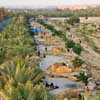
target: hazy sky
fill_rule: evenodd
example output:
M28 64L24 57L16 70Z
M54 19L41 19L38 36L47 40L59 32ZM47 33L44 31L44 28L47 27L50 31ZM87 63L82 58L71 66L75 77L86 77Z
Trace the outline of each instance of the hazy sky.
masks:
M34 6L35 7L41 5L42 6L46 6L44 5L48 6L61 5L68 5L66 4L70 5L73 4L71 5L76 4L100 4L100 0L0 0L0 6L13 7L33 7Z

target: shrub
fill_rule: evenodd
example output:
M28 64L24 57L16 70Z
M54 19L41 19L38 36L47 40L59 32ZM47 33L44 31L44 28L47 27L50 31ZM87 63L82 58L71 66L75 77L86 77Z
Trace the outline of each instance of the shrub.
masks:
M79 67L85 62L78 57L75 57L74 61L73 59L72 62L74 67L77 68L75 67Z
M66 43L67 48L73 48L75 44L73 41L74 40L68 40Z
M77 75L78 80L83 82L86 86L87 85L89 81L88 80L91 76L92 75L85 73L87 72L81 71L83 72L80 72L78 76Z
M80 55L82 50L82 48L80 44L78 43L73 46L73 50L76 54Z
M77 16L74 16L70 17L68 21L67 20L68 24L74 25L72 24L76 23L79 23L80 21L79 17Z

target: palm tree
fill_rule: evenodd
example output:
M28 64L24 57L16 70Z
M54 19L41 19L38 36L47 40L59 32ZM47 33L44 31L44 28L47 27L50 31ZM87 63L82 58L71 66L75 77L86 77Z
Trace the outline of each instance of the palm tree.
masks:
M2 37L3 37L2 42L4 47L6 48L5 59L4 58L5 62L1 65L0 66L0 94L7 100L54 100L50 98L52 97L52 96L48 94L48 92L43 83L43 79L44 75L43 71L36 66L37 62L36 63L36 59L33 58L35 54L34 47L32 43L34 43L34 40L30 35L25 28L27 28L23 25L26 23L22 22L20 23L18 18L13 18L11 24L10 23L4 31L6 33L2 35L0 35L0 41ZM1 55L3 55L3 51L2 50L0 51ZM28 54L29 59L25 59ZM0 42L0 46L2 46L1 42ZM4 36L7 35L7 38ZM25 55L25 56L22 55L26 54ZM17 59L16 57L17 55Z
M5 96L7 100L55 100L52 96L48 94L48 92L42 84L38 85L37 85L33 87L33 85L29 80L27 83L23 85L21 84L17 85L17 87L14 87L9 83L6 85L4 90L3 93L5 93Z
M38 82L42 79L43 75L43 72L41 70L34 66L34 62L33 64L30 60L30 62L25 61L22 57L18 58L17 58L16 62L15 60L13 61L6 62L6 63L1 65L0 70L0 71L2 78L3 81L0 83L4 82L5 83L8 81L13 80L14 84L16 84L20 83L24 84L28 81L32 81L33 84L34 82L34 84ZM2 85L4 85L3 83Z
M0 80L1 80L0 82L0 86L2 93L6 98L8 100L49 100L47 95L48 95L48 93L46 89L42 83L41 82L44 75L42 71L36 67L30 62L25 61L22 57L18 58L17 59L17 60L6 62L6 63L1 65L0 70L1 77ZM29 98L31 99L28 99ZM33 98L35 99L32 99Z

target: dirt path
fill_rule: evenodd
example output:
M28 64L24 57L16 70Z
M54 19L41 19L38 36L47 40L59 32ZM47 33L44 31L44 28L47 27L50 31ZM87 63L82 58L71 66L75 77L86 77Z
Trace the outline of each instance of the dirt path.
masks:
M53 38L51 34L52 34L49 30L48 32L47 29L45 30L47 34L46 34L44 38L43 39L43 36L41 40L41 36L37 35L35 37L35 41L36 41L38 45L37 46L38 50L40 53L40 57L41 61L39 67L45 72L47 72L47 70L50 66L51 65L55 63L62 63L66 61L66 59L63 55L57 56L59 55L52 55L54 54L50 55L46 54L46 52L47 52L53 48L54 47L58 47L58 46L63 44L61 40L58 38L54 37ZM46 78L45 79L48 84L54 83L53 84L53 85L59 87L59 88L51 90L52 93L56 94L62 92L64 92L64 90L69 89L75 89L80 87L81 86L77 83L71 80L64 78L58 78L60 77L56 78L53 78L47 75L46 74ZM56 46L56 44L48 45L45 44L46 40L45 39L46 36L49 36L54 39L58 41L57 44ZM45 46L47 49L47 51L45 51ZM43 26L40 27L44 28ZM40 26L40 24L37 25ZM45 58L44 56L45 53Z

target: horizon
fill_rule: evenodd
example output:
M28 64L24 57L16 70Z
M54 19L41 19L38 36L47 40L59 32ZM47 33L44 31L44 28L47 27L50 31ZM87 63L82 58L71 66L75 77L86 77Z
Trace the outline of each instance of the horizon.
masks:
M9 0L11 1L7 0L3 0L1 1L0 2L0 7L11 8L38 8L53 7L65 6L70 5L100 5L100 1L96 0L88 0L90 1L85 0L81 1L82 0L42 0L42 3L41 0L35 0L37 1L33 0L20 0L22 1L18 0Z

